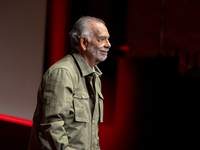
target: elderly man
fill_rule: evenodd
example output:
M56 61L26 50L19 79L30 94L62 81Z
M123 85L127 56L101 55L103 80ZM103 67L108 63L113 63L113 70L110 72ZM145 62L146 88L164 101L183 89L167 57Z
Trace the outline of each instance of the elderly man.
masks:
M29 146L29 150L95 150L99 150L98 123L103 121L103 97L101 91L101 82L100 80L101 72L96 65L107 58L108 51L111 46L109 42L109 34L104 22L100 19L88 16L83 16L75 24L70 34L71 45L73 48L72 54L66 56L49 68L43 77L38 93L37 107L36 108L33 119L33 124Z

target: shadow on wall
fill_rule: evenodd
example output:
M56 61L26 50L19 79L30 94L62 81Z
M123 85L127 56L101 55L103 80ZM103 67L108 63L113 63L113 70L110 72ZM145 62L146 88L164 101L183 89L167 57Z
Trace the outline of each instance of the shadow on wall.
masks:
M200 81L199 79L181 77L178 72L178 58L153 58L135 59L119 58L118 62L116 96L114 119L114 123L109 125L105 122L100 125L100 143L102 150L111 150L109 149L118 150L126 149L141 150L167 150L171 149L182 150L189 150L187 149L195 150L200 148L199 141L198 143L199 137L196 131L198 130L199 124L197 120L199 113L199 101L200 95L198 94ZM105 117L110 117L110 114L105 113ZM105 110L109 109L105 104Z
M14 150L12 149L19 150L27 150L28 146L29 138L31 130L31 127L17 124L12 123L8 122L0 121L1 128L0 129L0 149L3 150Z

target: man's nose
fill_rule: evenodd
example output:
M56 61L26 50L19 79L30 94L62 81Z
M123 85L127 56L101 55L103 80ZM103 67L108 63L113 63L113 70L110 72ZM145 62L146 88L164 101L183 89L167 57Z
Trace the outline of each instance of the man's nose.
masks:
M109 40L107 40L105 46L106 48L110 48L111 46L111 42L110 44Z

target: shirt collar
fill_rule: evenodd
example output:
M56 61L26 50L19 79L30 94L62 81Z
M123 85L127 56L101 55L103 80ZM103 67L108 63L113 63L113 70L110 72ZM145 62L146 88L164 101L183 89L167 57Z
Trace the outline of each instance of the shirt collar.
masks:
M102 73L96 64L95 67L94 65L94 70L89 66L85 60L82 56L77 50L73 50L72 53L72 54L76 60L77 63L80 69L81 73L82 76L86 76L92 73L94 73L94 72L95 69L95 73L99 76L103 75L102 74Z

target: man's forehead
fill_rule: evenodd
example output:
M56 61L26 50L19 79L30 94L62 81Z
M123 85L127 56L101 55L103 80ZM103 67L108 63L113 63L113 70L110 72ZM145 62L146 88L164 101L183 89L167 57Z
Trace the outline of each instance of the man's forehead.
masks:
M97 34L99 36L104 36L109 37L110 36L108 32L107 27L101 22L95 20L90 22L90 26L92 30L94 33L95 34Z

